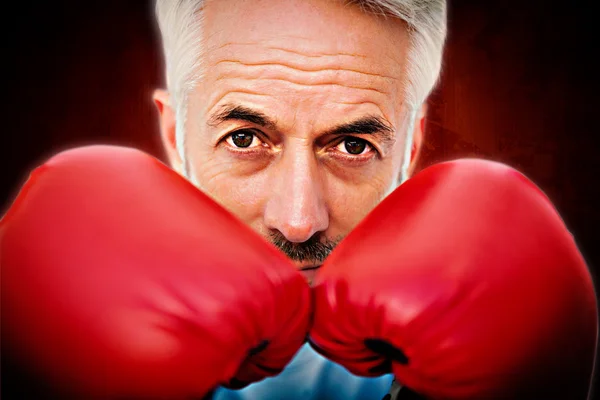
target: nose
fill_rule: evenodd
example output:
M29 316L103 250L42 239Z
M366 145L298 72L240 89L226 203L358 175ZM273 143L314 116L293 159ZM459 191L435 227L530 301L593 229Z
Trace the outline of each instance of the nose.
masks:
M288 241L298 243L305 242L316 233L327 229L329 222L328 210L324 198L322 180L319 174L318 162L313 153L308 149L299 150L295 151L289 151L283 154L277 165L271 168L276 168L273 176L270 196L266 203L264 214L264 221L267 227L272 230L277 230L283 234Z

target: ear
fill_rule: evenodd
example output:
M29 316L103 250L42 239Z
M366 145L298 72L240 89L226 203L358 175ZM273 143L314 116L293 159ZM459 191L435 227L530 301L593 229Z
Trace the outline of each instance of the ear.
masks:
M159 116L159 121L162 143L169 163L172 169L173 169L182 175L184 171L182 161L177 148L176 133L176 112L172 107L170 101L170 95L166 90L158 89L153 92L153 100L158 110Z
M418 163L423 140L425 130L427 109L427 105L425 102L421 107L417 114L412 134L413 136L410 164L408 170L408 177L412 176Z

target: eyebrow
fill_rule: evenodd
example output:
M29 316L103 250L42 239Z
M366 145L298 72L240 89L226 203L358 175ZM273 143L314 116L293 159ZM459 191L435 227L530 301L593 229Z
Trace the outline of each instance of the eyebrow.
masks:
M326 131L325 134L334 135L348 135L355 134L372 135L379 140L391 146L395 141L394 129L389 123L379 116L369 115L347 123L343 123L332 128ZM225 104L209 118L208 125L215 126L227 121L245 121L272 130L277 130L277 122L263 113L245 106L233 104Z
M394 129L381 117L371 115L369 116L363 117L348 123L341 124L327 131L326 134L336 135L367 134L375 136L378 139L388 145L392 145L395 141Z
M216 126L227 121L246 121L272 130L276 130L276 122L261 112L244 106L232 104L225 104L215 113L209 118L208 124L211 126Z

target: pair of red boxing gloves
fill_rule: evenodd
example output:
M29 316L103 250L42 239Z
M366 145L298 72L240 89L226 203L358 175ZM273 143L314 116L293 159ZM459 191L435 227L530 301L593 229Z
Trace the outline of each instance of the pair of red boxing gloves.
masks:
M3 355L8 351L67 398L148 398L178 399L203 397L219 385L240 387L280 372L306 340L320 353L359 375L370 376L393 372L399 382L427 399L586 399L593 369L597 332L596 298L590 274L575 242L546 196L521 174L501 164L479 160L460 160L431 166L400 186L348 235L325 262L312 289L283 254L165 165L137 150L106 146L92 146L60 153L35 170L0 223L0 246Z

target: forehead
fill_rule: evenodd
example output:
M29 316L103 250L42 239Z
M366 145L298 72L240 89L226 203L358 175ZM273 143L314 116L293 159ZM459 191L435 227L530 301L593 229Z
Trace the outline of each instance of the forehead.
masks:
M317 105L336 108L370 103L379 108L397 100L402 87L408 48L408 38L405 26L400 20L367 14L357 6L334 0L207 0L203 12L203 63L206 67L201 92L210 97L203 100L206 111L216 106L225 96L250 99L252 103L267 104L270 97L278 99L277 107L264 105L270 108L294 106L298 111L308 101L307 110Z
M203 42L208 56L218 57L230 53L238 54L244 51L242 46L261 46L273 53L282 50L306 56L335 56L352 58L366 69L375 73L385 67L388 73L390 66L402 67L406 56L407 33L403 22L398 19L368 14L355 5L349 5L342 1L334 0L209 0L205 3L203 23ZM234 49L226 49L227 44L241 46ZM378 63L373 65L375 59Z

